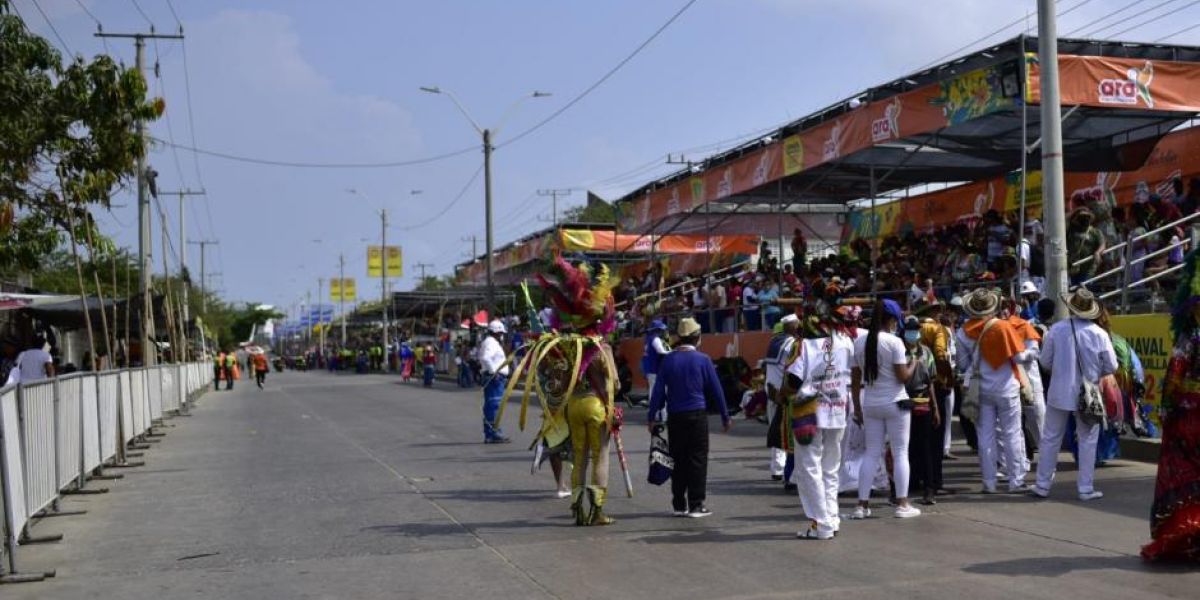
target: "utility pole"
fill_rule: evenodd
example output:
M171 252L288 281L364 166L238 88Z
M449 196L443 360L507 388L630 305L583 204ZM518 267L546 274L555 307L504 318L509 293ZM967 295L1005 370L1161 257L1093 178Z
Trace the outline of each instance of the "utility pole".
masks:
M206 253L205 251L207 246L216 244L219 242L211 240L202 240L204 241L187 242L190 244L200 246L200 285L202 298L201 309L201 314L207 314L207 277L205 269L205 259Z
M1042 190L1044 202L1046 274L1046 294L1056 302L1055 319L1067 317L1067 308L1061 296L1068 291L1065 201L1063 183L1063 157L1056 18L1056 0L1038 0L1038 45L1040 76L1040 115L1042 147Z
M181 252L180 253L180 274L187 272L187 248L188 244L185 223L184 199L188 196L203 196L207 194L204 190L196 191L184 189L175 191L160 191L160 193L168 195L177 195L179 199L179 235ZM185 329L190 319L189 292L191 277L189 272L187 281L183 282L181 293L182 324Z
M570 195L572 190L568 189L541 189L537 191L537 195L545 197L548 196L552 198L552 223L556 229L558 225L557 214L557 201L560 196L566 196Z
M478 257L477 248L478 235L472 235L465 237L459 239L463 242L470 241L472 249L470 258L473 260Z
M344 270L345 263L344 258L344 254L339 253L339 270L340 288L341 292L339 295L339 311L341 315L341 344L344 349L347 341L346 326L346 314L344 308L344 304L346 293Z
M388 254L386 233L387 229L387 212L385 207L380 211L381 219L381 268L382 282L381 286L383 327L383 346L385 354L389 352L389 331L390 327L389 318L388 273L388 266L387 262ZM384 370L387 371L390 364L390 360L385 360Z
M320 328L319 337L319 359L323 360L325 353L325 330L323 318L323 294L324 278L318 278L318 292L317 296L318 302L317 306L318 324Z
M152 345L151 334L153 327L153 314L151 306L151 295L152 265L150 256L151 248L151 222L148 192L146 153L146 138L144 122L139 119L135 124L135 129L143 150L137 160L138 232L140 279L140 290L143 307L140 326L143 367L155 364L155 355L149 351ZM110 33L98 32L93 35L100 38L110 38L133 39L135 46L135 66L139 75L144 77L145 60L144 53L146 39L183 39L183 34L156 34L151 27L150 33Z
M418 263L415 265L421 272L420 285L424 286L426 274L426 268L431 268L436 265L429 263Z
M482 129L482 135L484 158L485 190L485 239L486 295L489 318L494 318L496 313L493 260L493 227L491 158L493 150L490 129Z

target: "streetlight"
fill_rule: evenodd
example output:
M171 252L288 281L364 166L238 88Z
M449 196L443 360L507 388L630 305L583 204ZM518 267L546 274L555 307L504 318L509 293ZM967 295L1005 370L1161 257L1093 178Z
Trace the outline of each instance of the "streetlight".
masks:
M493 150L492 139L507 119L520 104L531 98L542 98L551 96L550 92L534 91L517 99L502 115L496 127L491 129L482 128L471 116L454 94L437 86L421 86L420 91L447 96L481 136L484 156L485 194L486 294L489 314L494 315L496 311L494 291L493 250L492 197L491 156Z

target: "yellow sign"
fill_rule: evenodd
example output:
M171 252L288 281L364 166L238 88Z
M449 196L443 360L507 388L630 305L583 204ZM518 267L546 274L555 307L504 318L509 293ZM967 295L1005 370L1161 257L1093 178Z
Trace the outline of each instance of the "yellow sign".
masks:
M403 260L402 251L399 246L387 246L387 276L390 278L398 278L403 276ZM382 276L383 260L383 254L380 246L368 246L367 273L368 277L377 278Z
M783 147L784 175L792 175L801 171L804 167L804 150L803 143L799 135L795 135L789 137L784 140Z
M1145 393L1144 402L1154 408L1151 419L1158 423L1157 408L1160 403L1161 386L1173 347L1173 341L1170 331L1170 314L1150 314L1148 315L1116 315L1111 317L1111 327L1113 332L1119 334L1127 340L1141 362L1145 373Z
M353 278L344 278L341 282L342 300L348 302L352 302L356 301L356 280Z
M342 291L341 290L341 278L330 278L329 283L330 301L337 302L341 300Z

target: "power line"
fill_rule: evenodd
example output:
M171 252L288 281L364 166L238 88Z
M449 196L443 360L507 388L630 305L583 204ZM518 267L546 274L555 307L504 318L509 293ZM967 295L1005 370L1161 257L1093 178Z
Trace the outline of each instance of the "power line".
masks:
M1158 21L1200 3L1200 0L1195 0L1173 10L1169 11L1147 20L1139 24L1120 31L1112 35L1112 37L1117 37L1131 31Z
M467 154L478 150L478 146L474 145L459 150L431 156L413 159L384 162L338 163L310 162L277 160L245 156L203 149L188 145L178 144L179 149L199 154L233 161L280 167L337 169L342 168L392 168L412 166L430 163ZM164 143L169 143L162 140L155 140Z
M1065 34L1061 37L1069 37L1102 21L1118 14L1135 6L1143 3L1148 0L1134 0L1134 1L1116 10L1103 15L1085 24L1075 28Z
M182 31L182 24L177 12L171 0L166 0L166 3L172 15L179 27Z
M436 221L443 216L459 202L471 188L483 170L482 164L467 182L454 199L450 202L438 213L429 219L420 223L403 227L396 228L401 231L409 231L421 228L429 225Z
M1097 36L1101 32L1124 23L1130 20L1153 11L1159 8L1176 1L1177 0L1166 0L1141 11L1137 12L1122 19L1102 26L1088 33L1086 37L1092 38Z
M913 70L913 72L919 72L936 65L949 58L955 57L960 53L973 47L1025 22L1027 17L1023 16L977 39L961 46L930 61ZM1092 0L1079 0L1081 1L1069 8L1057 13L1059 17Z
M151 28L153 32L154 24L147 14L140 5L137 0L130 0L133 5L139 14L144 18L147 23Z
M1200 27L1200 23L1196 23L1185 28L1160 38L1153 41L1155 42L1161 42L1177 36Z
M42 8L37 0L32 0L32 4L46 22L55 37L68 55L73 56L75 54L63 38Z
M497 145L497 149L510 145L531 134L555 119L572 107L614 75L651 43L691 7L698 0L689 0L653 33L622 60L599 79L563 106L542 120L506 141Z

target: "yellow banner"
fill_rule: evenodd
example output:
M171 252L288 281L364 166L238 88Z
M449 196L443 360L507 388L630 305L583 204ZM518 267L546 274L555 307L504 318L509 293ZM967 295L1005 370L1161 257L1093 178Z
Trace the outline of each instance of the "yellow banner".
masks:
M1157 408L1160 403L1161 386L1173 347L1173 342L1170 331L1170 314L1151 314L1149 315L1116 315L1111 317L1111 330L1125 338L1141 361L1145 374L1145 395L1144 402L1154 407L1151 418L1158 424Z
M398 278L403 276L403 267L402 252L400 246L387 246L387 276L390 278Z
M341 280L342 301L351 302L356 301L356 280L353 278L345 278Z
M341 288L341 278L330 278L329 283L330 301L335 302L341 301L342 290Z
M368 246L367 251L367 277L382 277L382 252L380 246Z

